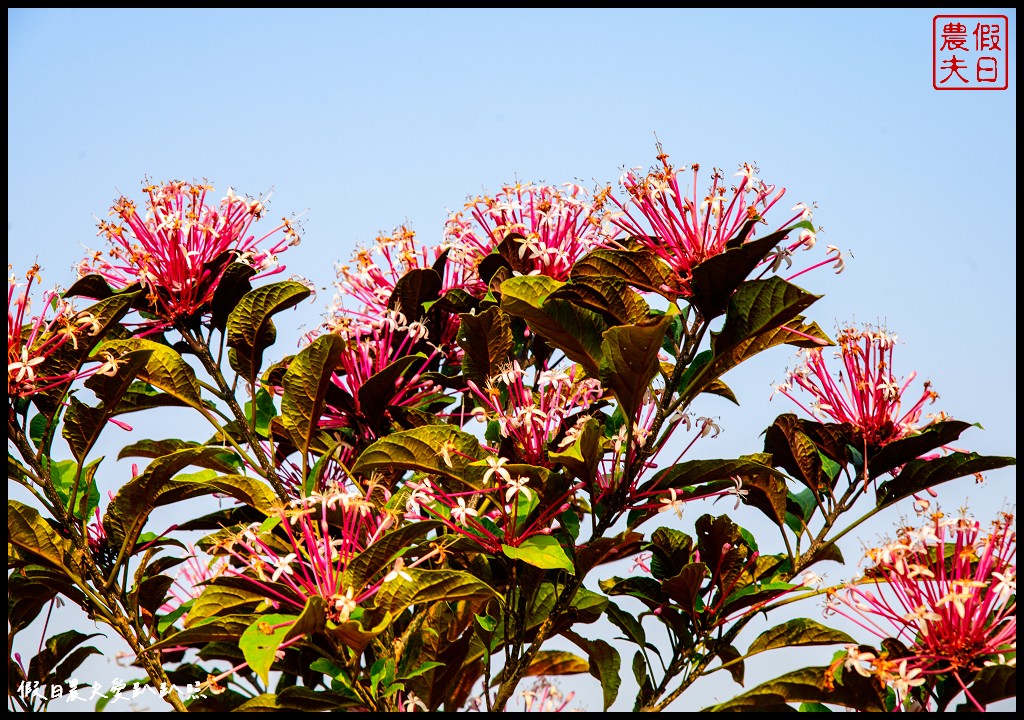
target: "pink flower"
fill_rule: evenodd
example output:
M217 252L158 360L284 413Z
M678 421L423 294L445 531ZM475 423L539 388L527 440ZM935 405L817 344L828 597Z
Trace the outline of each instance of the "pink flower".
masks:
M267 600L292 612L301 612L310 597L319 596L327 601L329 619L342 623L358 605L376 594L386 577L371 580L366 586L353 588L345 584L345 572L353 558L381 537L394 523L392 516L375 508L359 490L334 487L330 492L296 499L281 513L280 532L272 537L255 523L229 542L222 543L215 553L233 558L233 573L249 582L253 590L264 595Z
M388 312L388 304L400 279L412 270L433 268L445 253L442 247L430 248L418 245L413 231L403 224L389 236L378 236L372 248L361 248L353 255L352 264L338 267L339 281L335 284L339 291L334 308L336 322L364 324L378 320ZM453 262L445 262L442 277L441 293L463 287L463 266ZM348 307L344 302L350 298L358 304L357 308ZM413 312L415 308L397 308L406 314ZM459 324L456 317L454 330Z
M608 215L609 222L664 260L674 272L683 295L689 295L692 272L696 266L725 251L728 243L745 231L745 240L753 239L757 225L766 223L765 216L783 197L786 189L766 184L756 177L757 167L747 163L742 164L733 185L728 186L723 170L714 168L711 185L705 196L697 195L699 165L693 165L689 192L680 187L679 173L659 146L660 167L654 167L643 177L630 170L621 175L620 184L629 197L624 201L610 197L621 211ZM816 240L815 232L804 229L795 241L783 241L765 261L766 269L778 270L784 262L790 268L793 252L802 247L809 250ZM797 213L778 226L779 230L810 219L810 209L802 203L793 208Z
M61 300L56 290L45 291L41 297L43 310L38 315L31 315L31 288L39 276L39 266L35 265L26 273L27 283L23 285L16 282L14 277L9 278L8 322L8 398L26 397L53 388L90 373L72 371L54 374L47 370L46 362L60 347L69 342L77 349L80 337L95 334L99 328L95 318L85 313L75 313L69 304Z
M837 378L829 371L821 347L804 350L804 362L795 370L788 373L786 381L775 389L793 400L809 415L842 423L850 423L859 431L868 446L879 447L898 439L918 432L931 423L920 424L925 404L937 400L938 394L931 389L931 382L925 382L922 393L908 409L904 410L904 396L917 374L913 371L902 381L893 372L893 352L898 338L883 329L868 327L862 330L849 326L841 331L838 338L839 352L835 354L841 368ZM813 396L809 409L793 395L795 387Z
M866 579L830 596L829 610L846 617L880 639L895 638L905 645L910 654L897 660L873 659L873 668L858 670L876 675L903 693L926 682L928 676L951 673L964 682L970 674L988 664L995 664L1004 653L1015 651L1016 633L1015 574L1016 537L1012 514L1003 514L986 533L978 522L967 518L947 518L936 512L921 529L903 528L895 541L868 551L867 556L873 564L864 573Z
M155 329L172 325L179 320L206 311L230 259L248 263L258 271L257 278L283 271L277 264L277 255L299 241L299 236L288 219L259 238L249 233L252 224L263 216L267 197L252 199L240 197L230 188L218 205L207 204L207 196L214 188L205 184L172 181L162 185L144 187L147 209L142 215L133 201L123 196L115 202L109 214L118 217L116 221L99 221L99 233L109 241L108 260L99 251L80 263L79 274L99 273L113 288L120 290L139 282L146 289L154 313L160 319L144 323ZM260 246L279 230L284 236L268 247Z
M581 186L566 183L563 190L552 185L518 184L505 187L493 197L485 196L472 199L465 207L468 218L461 212L451 213L446 226L446 244L451 247L451 260L465 267L467 289L477 296L486 293L486 286L478 276L480 262L514 232L523 237L514 247L518 266L529 269L522 274L539 274L566 281L572 264L590 251L609 244L601 229L601 214L608 192L602 192L592 199Z
M496 420L502 437L509 438L517 449L519 462L542 466L550 465L548 458L548 444L584 416L580 414L603 397L604 392L598 381L591 378L578 378L575 366L568 371L542 371L538 376L535 389L524 378L524 372L514 360L494 376L481 388L470 380L469 387L479 403L478 417L483 420Z
M389 310L369 324L336 329L339 335L346 339L347 345L340 358L338 369L332 377L332 382L342 393L329 393L321 424L324 428L359 428L364 440L375 438L378 431L374 422L367 415L361 390L370 379L400 359L412 357L412 361L403 375L394 377L392 385L375 387L372 399L378 407L387 408L398 406L414 408L440 402L444 406L444 395L439 387L422 376L434 363L439 351L425 342L426 329L420 324L408 322L404 315L396 310ZM339 394L344 397L344 401L337 400Z

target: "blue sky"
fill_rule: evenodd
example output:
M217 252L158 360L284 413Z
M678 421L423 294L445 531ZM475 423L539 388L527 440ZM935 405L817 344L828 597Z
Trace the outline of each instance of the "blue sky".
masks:
M272 189L271 216L303 213L303 244L281 257L289 269L322 287L316 300L282 317L280 354L293 352L299 323L314 326L333 293L333 263L346 260L357 245L406 222L423 242L440 242L445 216L473 195L515 180L615 182L622 169L655 162L655 133L675 162L734 169L740 162L757 162L763 179L788 188L787 200L817 202L822 241L848 252L846 273L816 272L801 279L808 290L826 295L808 314L829 331L848 321L882 322L902 337L895 371L931 379L942 398L935 407L985 427L964 434L962 444L985 454L1016 455L1016 95L1015 10L962 10L964 14L1008 14L1010 30L1008 91L938 92L931 85L933 11L569 10L122 10L8 9L8 254L17 274L38 260L46 283L68 286L85 247L100 247L94 226L120 192L138 198L141 181L206 178L217 187L256 195ZM780 348L726 377L743 404L737 409L713 397L701 412L716 416L725 433L700 452L720 457L759 450L759 432L790 406L780 397L769 403L770 381L781 379L793 355ZM940 501L951 510L966 502L982 521L1015 502L1015 471L994 472L981 488L968 479L944 486ZM584 707L599 708L594 683L573 683ZM869 528L865 543L894 530L895 512ZM127 476L127 469L111 463L110 489ZM706 508L694 508L683 519L684 530ZM710 695L679 709L694 709L714 700Z

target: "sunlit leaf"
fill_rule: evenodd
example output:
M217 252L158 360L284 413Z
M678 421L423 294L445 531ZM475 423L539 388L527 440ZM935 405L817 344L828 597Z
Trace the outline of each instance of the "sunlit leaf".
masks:
M885 507L913 494L936 486L944 482L965 476L977 474L1017 464L1014 457L984 456L974 453L954 452L947 455L929 460L913 460L904 465L896 477L878 487L876 503L878 507Z
M338 364L345 342L341 337L329 334L320 336L298 354L292 361L283 379L283 394L281 406L281 419L293 442L303 455L308 453L313 442L333 373Z
M577 262L570 272L570 276L574 281L580 278L595 276L621 279L634 287L658 293L670 298L674 298L678 289L675 278L670 269L655 253L649 250L618 250L600 249L592 252Z
M502 545L502 551L507 557L520 560L531 565L544 569L561 569L571 573L574 569L572 562L556 538L546 535L535 535L526 539L517 547Z
M311 295L311 289L295 281L282 281L257 288L245 294L227 317L226 329L227 345L234 351L231 355L232 367L248 381L254 382L261 366L263 351L276 341L276 329L271 319L273 315L298 304Z
M100 356L107 353L119 358L126 354L141 351L149 351L150 355L144 367L135 375L140 381L145 382L194 408L205 408L201 399L201 390L194 371L176 350L156 342L142 338L129 338L131 339L110 340L101 344L97 350Z
M458 478L462 476L468 463L480 459L485 455L477 438L451 425L428 425L394 433L371 444L359 457L352 469L354 473L368 475L377 470L409 470Z
M747 651L748 656L776 648L836 644L852 644L857 642L844 632L830 628L810 619L798 618L783 623L763 632L752 642Z
M464 376L480 384L499 371L500 366L508 360L513 344L513 339L508 315L495 306L479 314L471 314L467 313L460 315L460 325L457 341L465 353L462 364Z
M526 676L554 676L576 674L589 672L589 665L587 661L570 652L557 650L542 650L537 653L526 672Z
M647 322L634 325L623 325L610 328L603 335L599 378L603 387L610 389L618 400L626 417L635 417L653 379L657 376L659 368L659 355L663 338L672 317L665 315Z

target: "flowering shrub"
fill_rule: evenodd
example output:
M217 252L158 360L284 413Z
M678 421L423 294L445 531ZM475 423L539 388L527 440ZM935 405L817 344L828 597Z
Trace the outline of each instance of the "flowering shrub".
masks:
M785 190L761 182L750 164L730 178L716 169L707 196L696 195L697 165L689 190L659 147L658 166L647 175L623 174L620 190L520 183L470 201L447 221L441 245L421 245L404 225L339 268L335 303L294 353L268 359L283 312L311 296L306 283L278 278L277 255L299 240L288 219L257 239L251 228L265 215L267 198L208 201L209 185L177 181L145 188L146 210L122 196L100 228L110 250L87 257L72 288L44 294L38 315L28 307L38 268L9 290L9 477L31 500L9 499L9 642L57 602L70 603L123 638L140 678L177 710L385 711L486 710L562 711L571 704L552 678L588 672L600 683L604 710L618 697L623 648L631 651L637 710L665 710L700 678L721 668L742 685L745 659L780 647L825 646L822 665L789 671L708 710L945 709L958 698L975 710L1015 694L1015 531L1008 515L984 533L977 521L934 514L869 555L872 565L847 585L826 588L814 568L843 558L835 542L876 512L906 502L924 510L942 482L1015 464L1013 458L980 455L951 446L970 425L923 409L937 397L927 384L919 398L893 369L895 338L875 328L842 330L835 342L804 314L818 297L790 282L819 267L843 268L838 250L819 251L808 205L776 210ZM736 401L723 376L755 355L784 345L799 349L805 360L778 388L807 414L776 417L749 454L734 458L694 458L690 451L721 429L697 411L709 394ZM110 424L127 427L120 416L174 406L193 412L205 442L166 437L130 442L118 455L147 461L100 506L98 441ZM42 709L38 685L74 689L73 673L90 653L89 636L73 630L57 634L27 664L16 654L9 678L12 709ZM780 607L817 597L865 632L860 639L807 617L774 624L741 649L740 633ZM756 512L778 528L780 538L756 537L738 522ZM148 522L155 509L174 505L176 524L155 533ZM216 508L197 517L185 500L217 496ZM826 358L837 343L841 374L830 372ZM609 565L633 560L631 573L616 577ZM70 297L93 301L75 312ZM811 261L794 269L796 251Z

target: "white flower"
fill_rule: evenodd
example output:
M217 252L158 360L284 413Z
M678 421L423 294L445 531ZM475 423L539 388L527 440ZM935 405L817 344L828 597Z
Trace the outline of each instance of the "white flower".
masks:
M405 581L412 581L411 575L405 571L405 565L402 558L396 558L393 568L384 578L382 582L387 583L400 578Z
M489 457L487 460L488 469L483 476L483 484L486 485L495 474L507 482L511 481L511 475L503 466L508 463L508 459L503 457Z
M510 502L515 495L522 493L528 500L532 497L531 490L526 486L530 478L521 476L514 480L510 478L507 481L507 487L505 495L506 502Z
M466 525L468 522L467 516L477 516L478 514L477 510L466 506L465 499L461 497L457 501L457 505L451 509L451 516L458 524Z
M270 579L273 581L278 581L283 574L293 575L294 573L289 565L297 559L297 555L295 553L291 553L279 560Z
M677 493L675 489L669 489L670 498L661 498L660 502L664 504L659 510L659 513L672 511L676 513L677 517L682 518L684 501L677 498Z

